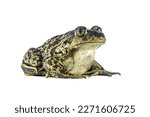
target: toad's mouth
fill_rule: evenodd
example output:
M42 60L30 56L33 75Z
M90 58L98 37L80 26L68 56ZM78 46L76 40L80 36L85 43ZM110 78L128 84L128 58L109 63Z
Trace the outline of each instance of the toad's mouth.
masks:
M99 37L101 38L97 38L92 40L85 41L78 44L97 44L101 45L105 43L106 41L105 37Z
M91 45L95 45L99 46L104 44L104 42L83 42L85 43L81 43L74 45L77 46L83 46L81 45L85 46L84 45L90 46Z
M104 44L105 43L93 42L87 42L85 43L81 43L74 46L74 48L82 49L86 49L87 50L91 49L95 50L95 49L100 47L100 46Z

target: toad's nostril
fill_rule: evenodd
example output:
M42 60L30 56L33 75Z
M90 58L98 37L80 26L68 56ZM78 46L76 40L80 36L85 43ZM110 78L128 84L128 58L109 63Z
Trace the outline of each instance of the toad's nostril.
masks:
M105 43L106 42L106 38L105 37L101 37L102 44L103 43Z

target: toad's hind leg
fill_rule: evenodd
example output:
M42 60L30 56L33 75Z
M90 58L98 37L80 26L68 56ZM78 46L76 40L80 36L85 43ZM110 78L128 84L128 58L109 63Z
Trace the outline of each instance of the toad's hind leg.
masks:
M45 74L45 70L41 68L41 69L36 67L30 66L23 63L21 66L24 72L24 75L29 76L44 76Z
M43 76L44 74L44 69L42 67L42 58L40 53L37 49L33 48L31 48L25 53L23 61L21 66L23 70L25 75L30 76Z
M64 71L63 66L61 60L58 59L60 58L54 57L49 57L43 60L43 68L44 68L46 72L45 73L46 78L51 77L62 77L60 76L64 77L61 75L65 74L65 69Z
M104 69L100 64L95 61L94 61L92 66L91 66L90 70L88 70L85 74L85 75L90 76L95 76L100 75L107 76L111 76L116 74L121 75L119 72L111 72Z

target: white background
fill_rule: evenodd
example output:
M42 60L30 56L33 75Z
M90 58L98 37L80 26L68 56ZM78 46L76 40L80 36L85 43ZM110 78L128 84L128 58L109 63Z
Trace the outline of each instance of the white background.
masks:
M40 116L49 117L56 117L60 116L69 117L79 117L83 116L88 117L97 117L101 116L106 117L148 117L150 109L150 79L150 73L149 69L150 63L150 19L150 7L149 0L40 0L1 0L0 3L0 75L0 116L7 117L42 117ZM20 67L24 53L31 47L37 47L44 43L47 39L59 34L61 34L74 29L79 25L83 25L90 29L93 25L97 25L101 26L105 35L107 40L105 44L96 51L96 60L107 70L120 72L122 76L105 77L103 76L93 77L86 79L61 79L51 78L47 79L43 77L28 77L24 75ZM67 105L76 108L81 104L93 104L102 106L103 105L117 105L121 104L126 105L136 105L136 113L132 114L78 114L74 112L71 114L15 114L14 108L20 105L25 106L34 106L34 105L43 107L46 106L60 106Z

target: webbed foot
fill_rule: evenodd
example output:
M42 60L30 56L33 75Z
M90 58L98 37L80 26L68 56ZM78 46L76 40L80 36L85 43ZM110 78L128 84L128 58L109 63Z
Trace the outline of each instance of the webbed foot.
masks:
M102 75L111 77L113 75L122 75L118 72L112 72L104 70L100 70L98 73L98 75Z
M110 76L115 75L117 74L118 75L122 75L118 72L111 72L104 69L100 64L95 61L94 61L92 66L90 70L85 73L85 75L92 76L96 76L100 75L112 77Z

